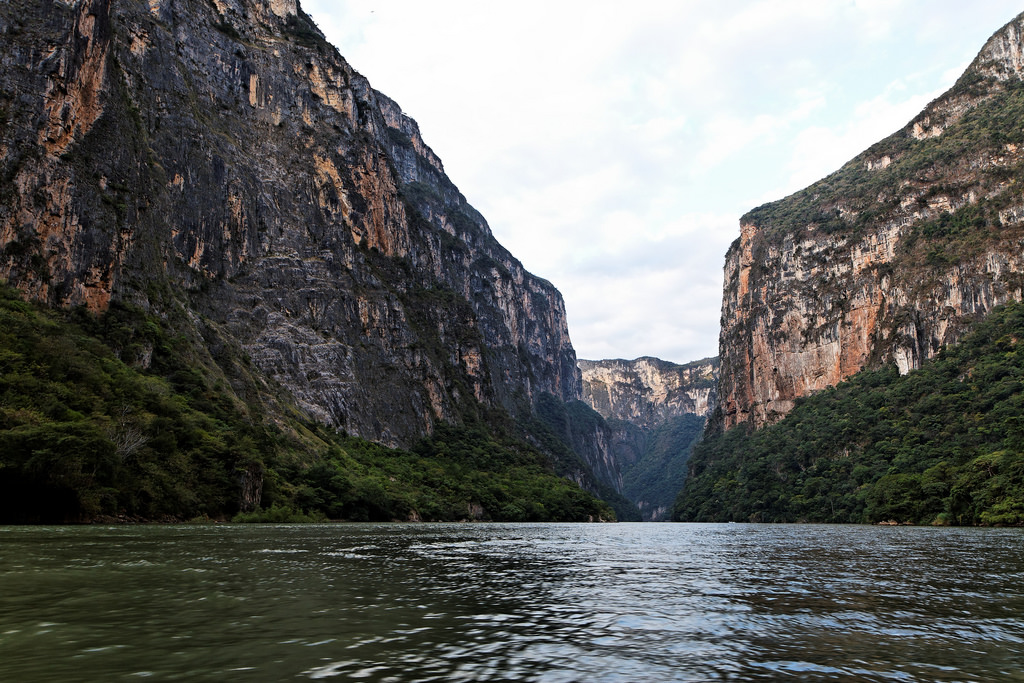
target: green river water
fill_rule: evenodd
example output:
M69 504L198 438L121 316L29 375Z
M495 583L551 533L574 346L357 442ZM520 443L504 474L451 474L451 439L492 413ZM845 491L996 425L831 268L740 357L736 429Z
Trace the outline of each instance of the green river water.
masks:
M284 681L320 679L367 681L1024 681L1024 530L803 526L644 524L580 525L347 525L237 526L0 527L0 681Z

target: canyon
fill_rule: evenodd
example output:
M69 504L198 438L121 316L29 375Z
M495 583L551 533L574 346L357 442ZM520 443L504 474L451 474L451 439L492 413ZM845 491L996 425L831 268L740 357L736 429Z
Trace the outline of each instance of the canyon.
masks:
M604 419L607 459L613 467L594 470L599 474L613 468L617 472L616 489L636 505L645 521L663 521L669 518L672 505L686 475L686 463L692 448L701 437L707 420L716 408L717 359L707 359L682 365L650 357L633 360L579 360L583 383L583 400Z
M0 278L28 301L68 314L134 320L135 331L105 334L118 361L143 373L168 360L168 347L203 379L189 384L176 369L173 387L208 386L252 425L266 425L304 446L295 473L309 469L324 430L394 448L430 450L421 440L454 425L485 435L517 431L521 443L544 452L551 470L618 506L619 515L665 520L686 474L688 455L703 435L742 426L757 429L777 423L803 399L868 369L893 365L902 375L921 367L998 306L1024 297L1024 128L1024 14L995 34L957 83L903 128L806 190L748 212L726 257L718 358L681 365L655 359L579 361L571 343L563 298L552 284L528 272L494 237L486 221L453 184L414 120L346 62L295 0L9 1L0 6ZM241 472L243 509L257 506L263 481L259 463L234 455L225 472ZM3 418L15 429L32 426L34 419L12 409ZM107 429L117 416L80 414ZM472 440L446 431L453 444Z

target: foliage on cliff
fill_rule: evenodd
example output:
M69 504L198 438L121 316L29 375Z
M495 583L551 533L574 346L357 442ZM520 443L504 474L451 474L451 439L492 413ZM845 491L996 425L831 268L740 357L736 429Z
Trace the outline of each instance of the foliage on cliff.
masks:
M596 447L606 429L604 418L581 401L564 402L550 394L544 394L539 397L534 413L524 426L536 441L539 447L549 453L557 472L574 480L591 482L595 494L612 507L619 521L641 521L641 515L635 504L620 493L607 481L598 476L579 454L583 449ZM599 455L594 453L592 459Z
M674 517L684 521L842 522L871 523L891 520L922 524L993 525L1024 525L1024 344L1024 303L998 308L956 346L948 347L919 370L900 376L894 367L862 372L836 387L797 402L793 411L781 422L753 433L737 428L698 446L691 461L691 474L677 502Z
M986 231L1000 225L999 212L1009 207L1019 195L1014 186L1024 177L1024 165L1016 151L1024 144L1024 130L1018 124L1024 117L1024 83L1017 80L1001 83L969 73L941 101L958 103L961 97L974 97L978 100L942 134L914 134L919 119L859 155L830 176L786 198L751 210L742 220L763 227L766 235L779 241L811 225L822 232L849 237L876 226L880 222L911 209L924 212L924 220L915 230L927 238L961 237L965 249L987 238ZM952 197L967 213L957 216L947 209L929 209L929 201L941 197ZM965 196L972 189L979 198Z
M1024 177L1024 126L1024 82L1015 79L1004 83L969 72L939 101L954 109L967 109L939 134L915 132L932 118L920 117L899 132L869 148L828 177L784 199L758 207L741 219L762 228L760 250L813 233L841 240L856 240L885 223L908 222L892 262L880 266L880 274L913 283L912 289L931 292L943 271L976 258L992 247L1013 252L1024 231L1020 219L1020 184ZM1019 273L1002 273L1004 280L1019 287L1024 280Z
M859 371L895 363L902 369L918 368L999 305L1023 298L1024 266L1020 245L1024 235L1024 126L1024 65L1019 58L1024 44L1024 14L993 35L958 82L900 130L864 151L836 172L787 198L754 209L741 219L741 235L727 254L722 319L720 396L724 429L745 423L758 427L775 422L792 409L795 399L835 385Z
M259 503L267 512L249 511L252 519L318 518L368 520L419 519L454 520L473 518L516 521L612 519L612 510L571 483L554 475L543 453L522 441L508 418L459 427L443 427L409 451L394 450L342 435L295 416L271 421L259 409L260 402L240 399L253 387L237 377L229 378L197 355L197 346L169 322L119 304L99 318L82 310L56 311L22 301L14 290L0 289L0 522L60 522L104 519L177 520L199 517L226 519ZM238 350L218 349L219 354L237 354L236 362L244 368L248 361ZM243 495L247 482L263 492L261 499Z
M643 512L662 509L665 515L659 521L666 519L674 501L686 478L688 461L696 444L701 437L706 420L698 415L688 414L669 418L649 431L621 421L611 421L618 423L616 431L628 429L636 434L635 440L641 446L639 456L636 460L622 464L623 493L630 501L636 501Z

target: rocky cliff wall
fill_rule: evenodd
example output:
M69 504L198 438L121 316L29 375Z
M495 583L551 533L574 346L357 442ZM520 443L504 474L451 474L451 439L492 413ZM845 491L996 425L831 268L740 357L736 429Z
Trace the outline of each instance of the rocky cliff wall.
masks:
M596 475L611 483L636 506L645 521L662 521L669 518L673 502L686 476L686 463L693 446L700 437L705 421L717 407L716 388L718 359L708 359L680 365L655 358L646 357L630 361L621 360L579 361L582 374L584 401L606 420L600 427L606 432L597 443L601 446L600 464L590 463Z
M632 361L620 360L580 360L579 365L582 373L584 401L605 418L622 420L646 429L652 429L669 418L689 414L707 418L716 405L715 387L718 365L717 359L707 359L683 365L676 364L655 358L644 357Z
M755 209L741 220L741 235L726 257L720 345L721 369L719 392L726 429L745 422L759 428L785 415L798 398L834 385L863 368L892 362L904 373L918 367L996 305L1021 298L1024 287L1024 205L1024 87L1022 83L1023 15L996 33L956 85L896 134L877 144L829 177L787 199Z
M493 237L486 223L445 176L441 162L424 142L415 123L347 64L293 0L7 0L0 9L0 276L37 300L100 311L119 299L163 315L178 309L205 338L240 344L250 364L292 397L309 416L362 436L394 445L408 443L440 421L457 421L475 405L509 407L547 391L567 401L580 396L580 380L561 296L550 284L529 274Z

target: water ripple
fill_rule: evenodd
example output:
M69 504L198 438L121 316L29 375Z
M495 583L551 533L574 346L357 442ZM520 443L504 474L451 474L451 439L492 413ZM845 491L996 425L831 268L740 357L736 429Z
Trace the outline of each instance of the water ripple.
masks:
M618 525L339 525L275 527L0 528L0 681L111 680L126 677L189 681L319 679L374 681L770 681L1024 681L1024 533L1018 530L872 528L868 527L622 524Z

